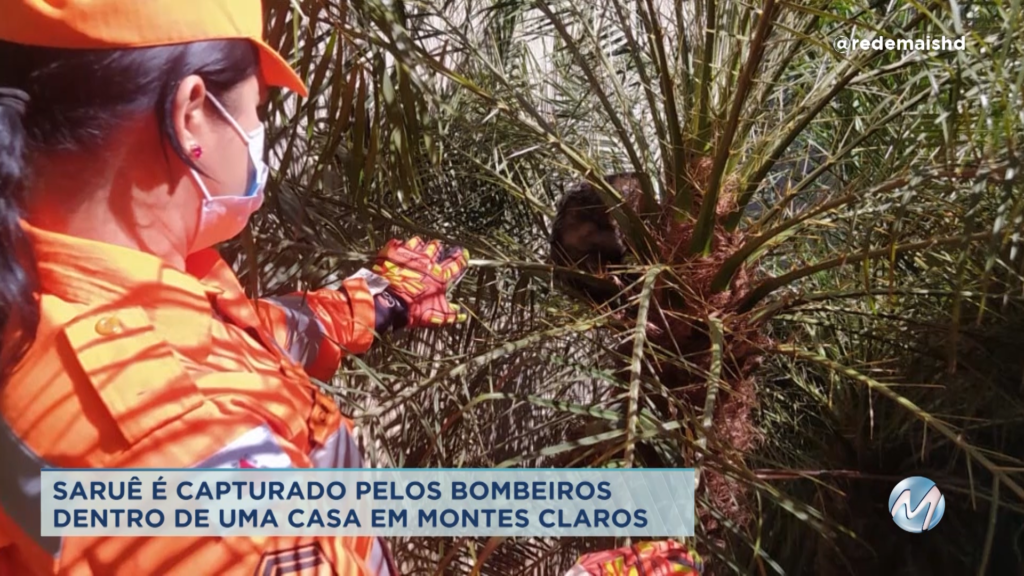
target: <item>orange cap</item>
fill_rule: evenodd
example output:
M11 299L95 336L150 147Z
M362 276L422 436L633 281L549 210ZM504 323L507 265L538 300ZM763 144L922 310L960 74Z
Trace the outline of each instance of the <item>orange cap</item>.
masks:
M263 18L261 0L0 0L0 39L20 44L73 49L136 48L221 39L248 39L258 47L262 78L268 85L286 87L306 97L308 91L301 79L284 59L262 40Z

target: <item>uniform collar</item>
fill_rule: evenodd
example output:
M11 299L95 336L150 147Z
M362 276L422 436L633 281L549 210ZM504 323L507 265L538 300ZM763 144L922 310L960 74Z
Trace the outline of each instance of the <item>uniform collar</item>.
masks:
M85 305L88 310L103 308L115 311L120 308L139 307L145 310L160 336L182 354L201 362L210 351L213 314L211 299L223 294L226 287L210 281L203 281L188 272L175 269L155 255L124 247L43 230L23 221L22 226L29 237L36 258L40 291L65 301Z
M22 227L29 236L36 258L42 292L55 295L67 301L85 304L97 304L128 300L133 305L141 304L157 290L161 293L166 291L178 293L187 300L207 300L209 295L216 295L223 291L221 287L204 283L192 275L169 266L157 256L129 248L44 230L22 221Z

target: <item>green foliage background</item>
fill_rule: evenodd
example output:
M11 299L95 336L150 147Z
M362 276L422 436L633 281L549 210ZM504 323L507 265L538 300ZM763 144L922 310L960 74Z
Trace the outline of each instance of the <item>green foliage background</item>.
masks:
M273 0L266 2L268 36L308 79L310 98L281 94L268 107L275 173L266 205L242 238L227 250L253 295L330 286L365 263L388 237L420 234L469 247L474 267L453 297L472 312L472 322L450 329L389 336L364 357L351 359L328 386L358 422L367 455L376 466L633 466L631 446L641 439L655 443L687 465L716 470L750 488L755 519L716 543L699 531L696 541L715 573L800 574L1006 574L1021 573L1024 449L1020 231L1024 204L1020 160L1024 123L1024 30L1020 2L725 2L721 0L608 0L604 2L473 0L386 3L379 0ZM643 193L662 199L665 181L685 182L688 153L714 158L710 184L698 191L679 185L674 205L697 227L687 253L710 257L711 199L734 184L740 205L729 222L741 245L716 265L716 289L741 269L755 273L750 313L763 319L772 343L756 376L761 446L739 460L710 433L701 407L682 406L669 420L647 400L662 391L655 378L623 378L614 369L620 344L631 340L637 365L672 352L652 349L637 330L611 331L609 314L565 297L553 283L545 254L556 203L566 186L588 176L627 170L651 175ZM563 574L579 553L617 544L609 541L409 539L393 543L402 568L414 574ZM893 483L908 475L928 475L942 486L948 505L942 524L922 537L893 528L884 506ZM836 50L837 37L886 38L964 37L963 51ZM651 231L607 188L602 191L638 251L633 265L642 272L665 263L644 248ZM708 372L708 387L725 385Z

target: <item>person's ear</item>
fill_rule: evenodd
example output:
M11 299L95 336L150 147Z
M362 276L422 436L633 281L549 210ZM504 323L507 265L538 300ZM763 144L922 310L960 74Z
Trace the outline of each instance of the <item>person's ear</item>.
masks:
M171 113L176 137L186 153L192 157L193 161L198 159L199 154L194 154L193 147L198 146L205 140L204 136L210 129L210 119L204 106L207 95L204 81L198 75L190 75L181 81L173 97L171 105L172 109Z

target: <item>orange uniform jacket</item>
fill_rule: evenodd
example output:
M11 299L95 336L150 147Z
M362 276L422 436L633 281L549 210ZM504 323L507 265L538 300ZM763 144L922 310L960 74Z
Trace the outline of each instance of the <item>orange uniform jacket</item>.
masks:
M371 538L139 538L105 537L44 538L40 536L39 476L41 467L357 467L362 461L351 432L352 424L306 375L328 380L345 353L362 353L373 343L374 301L363 278L345 280L342 291L324 290L276 299L249 301L228 265L212 249L195 254L187 262L187 273L171 269L155 256L126 248L43 231L24 224L36 252L41 285L41 319L35 343L0 393L0 576L47 575L291 575L386 576L395 574L383 540Z

